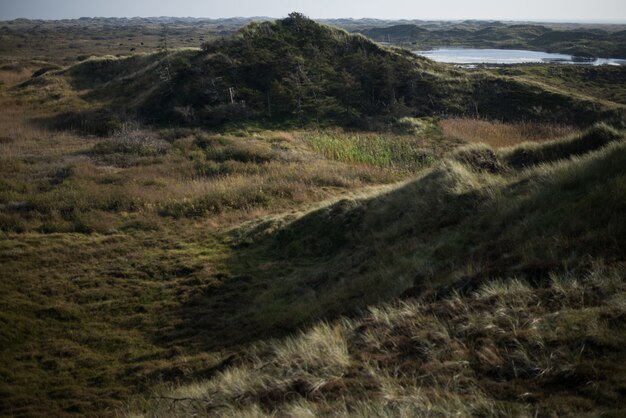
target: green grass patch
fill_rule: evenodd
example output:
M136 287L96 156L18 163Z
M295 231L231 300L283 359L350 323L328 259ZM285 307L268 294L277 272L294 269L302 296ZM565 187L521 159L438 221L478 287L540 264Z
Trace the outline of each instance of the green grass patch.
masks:
M408 137L399 137L370 134L353 134L324 131L304 136L305 141L315 150L327 158L343 162L365 164L381 167L408 168L421 168L434 162L433 156L424 151L424 147L419 139Z

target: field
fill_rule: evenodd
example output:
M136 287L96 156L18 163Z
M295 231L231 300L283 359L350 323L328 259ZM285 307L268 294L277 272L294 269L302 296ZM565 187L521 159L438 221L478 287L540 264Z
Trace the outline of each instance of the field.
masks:
M622 415L626 387L624 258L626 175L622 73L608 67L566 72L529 66L470 72L441 66L293 15L278 24L255 24L229 40L239 21L218 29L215 23L164 27L153 22L125 22L124 30L46 22L37 32L26 22L8 22L0 40L0 325L0 415L13 416L431 416L512 416ZM219 63L238 62L236 75L227 67L209 104L197 93L223 74L203 72L207 61L220 72ZM298 72L260 84L252 63L270 74L279 74L285 62L304 62ZM293 26L324 41L300 51ZM368 78L360 63L388 78ZM421 80L416 87L403 78L408 72ZM228 82L245 106L233 102ZM41 40L15 45L18 38ZM322 58L309 63L310 50ZM494 95L509 99L502 107Z

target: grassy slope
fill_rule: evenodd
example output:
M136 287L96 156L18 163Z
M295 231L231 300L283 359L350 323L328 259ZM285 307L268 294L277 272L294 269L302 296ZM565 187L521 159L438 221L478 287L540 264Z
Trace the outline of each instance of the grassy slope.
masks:
M626 144L622 136L601 126L582 136L538 145L524 145L495 153L486 147L474 147L457 153L439 167L410 183L368 200L345 201L303 217L271 232L269 237L246 235L252 249L236 259L241 267L249 257L263 255L262 245L273 257L248 263L262 267L251 272L249 310L242 312L236 324L265 336L298 319L332 315L399 295L420 295L418 300L376 309L355 319L316 325L299 337L258 346L241 365L218 374L214 379L178 389L163 399L135 406L157 416L212 415L236 416L245 412L253 416L274 413L320 415L380 414L389 416L459 412L463 415L483 414L489 416L594 414L611 411L619 417L626 376L623 364L624 268ZM201 316L193 321L208 326Z
M450 161L416 181L369 200L351 196L353 189L397 181L415 175L457 144L442 139L430 119L405 120L412 134L350 133L339 131L272 132L250 129L215 135L197 130L178 129L158 131L122 126L123 118L93 108L129 104L121 86L135 93L150 92L145 86L159 85L162 53L123 60L97 59L34 79L21 88L3 90L2 180L0 184L1 274L3 310L1 382L2 410L18 415L112 414L129 396L160 384L208 377L237 359L229 355L258 338L287 333L320 317L333 317L400 294L420 292L426 278L442 283L467 282L483 273L497 277L510 269L533 280L545 272L577 265L578 255L567 252L576 245L593 255L614 257L621 239L608 229L606 242L597 223L555 223L523 248L517 248L516 236L503 234L505 224L514 222L516 211L500 217L490 236L513 248L511 254L495 253L502 258L491 264L493 249L479 238L492 219L478 210L493 204L490 193L502 193L495 203L504 207L518 192L530 196L552 176L533 171L527 179L515 170L494 176L472 171L466 164ZM584 187L598 185L595 205L606 196L620 196L619 181L599 186L596 178ZM345 194L343 202L302 216L303 206ZM594 220L602 222L623 210L618 201ZM37 123L51 118L72 132L49 130ZM261 218L223 235L214 226L231 226L254 218ZM611 179L621 166L601 164L598 171ZM556 231L557 245L544 267L542 258ZM76 119L55 117L59 110L86 112ZM578 242L569 235L589 227L588 237ZM173 52L184 63L195 51ZM467 239L472 243L472 261L466 262ZM457 228L460 213L468 216L465 226ZM538 213L546 207L539 198Z
M0 293L4 308L0 316L0 406L1 414L20 416L57 416L112 415L129 397L165 383L183 382L213 374L238 348L237 343L254 338L241 333L231 340L218 340L217 334L203 329L192 321L194 313L207 311L198 301L210 295L212 313L223 323L239 305L237 284L245 286L246 280L230 263L238 247L218 231L251 219L289 211L298 211L322 201L352 194L406 178L432 164L457 143L442 138L432 120L410 121L412 134L345 132L338 130L281 132L254 130L217 134L185 129L150 130L132 125L115 126L116 133L102 137L90 135L89 123L78 124L73 131L48 129L37 122L60 110L90 107L70 89L41 91L45 103L35 102L29 88L16 90L11 87L29 76L20 74L5 78L8 86L2 92L0 156ZM95 76L101 61L89 62Z
M203 278L195 278L205 265L217 265L225 250L210 239L201 245L161 233L159 237L133 234L117 234L106 236L89 236L77 234L27 234L5 237L0 244L2 271L0 275L4 307L0 321L3 325L0 337L2 353L0 390L3 398L0 408L4 414L18 416L63 416L93 414L109 414L132 394L163 379L172 381L190 374L189 367L201 373L218 364L223 354L218 351L201 353L188 348L182 350L177 346L183 342L156 338L155 331L167 325L170 309L202 286Z
M488 148L458 158L469 163L450 160L416 180L378 197L364 200L345 199L335 205L288 222L274 220L233 231L234 242L244 246L229 262L241 275L253 277L247 285L236 284L242 304L232 309L236 323L228 315L223 321L212 319L210 295L202 303L207 311L195 310L192 320L228 339L236 339L243 330L251 335L269 335L319 317L353 311L368 304L396 297L404 292L423 293L442 286L462 283L470 287L477 278L519 275L536 281L549 272L584 265L584 256L620 259L624 225L615 214L623 212L623 150L614 150L604 161L593 160L567 165L537 166L530 171L522 170L524 164L585 152L585 146L569 145L561 149L549 142L536 147L529 145L514 151L503 151L500 162ZM607 128L598 128L582 136L566 140L566 144L593 144L598 146L621 137ZM589 214L598 208L593 217L582 222L576 213ZM534 149L549 150L535 155ZM481 170L471 169L477 163ZM614 183L602 179L615 178Z
M164 396L148 401L136 401L131 416L171 417L184 416L264 417L269 416L463 416L507 417L516 416L622 416L624 412L623 397L626 386L624 317L626 296L623 270L607 270L598 267L590 273L579 275L552 276L549 282L538 288L518 280L489 282L469 294L453 294L437 300L410 300L373 308L359 318L318 324L299 336L259 345L250 351L245 362L207 380L179 388Z
M162 125L183 125L221 127L226 125L247 126L256 124L282 126L330 125L387 128L405 116L468 115L490 119L547 121L587 126L599 120L607 120L615 124L624 124L624 105L549 83L543 83L531 77L513 77L481 71L469 72L429 61L402 50L382 47L360 36L322 25L301 17L291 17L280 21L259 23L244 27L235 37L206 44L203 51L191 50L115 59L91 59L62 71L52 72L36 78L22 86L22 94L40 96L40 100L58 104L71 97L84 108L84 112L73 113L56 122L71 128L97 118L94 112L106 112L121 120L137 118Z
M626 66L604 66L550 65L526 65L513 67L495 69L491 71L503 75L507 75L529 79L533 79L546 84L558 87L559 89L577 91L588 95L626 105L626 88L623 81L626 77Z

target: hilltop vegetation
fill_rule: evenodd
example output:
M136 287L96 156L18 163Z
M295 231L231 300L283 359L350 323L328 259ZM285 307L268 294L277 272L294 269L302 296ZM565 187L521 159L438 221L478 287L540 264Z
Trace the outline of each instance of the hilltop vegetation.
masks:
M109 119L138 118L141 122L165 126L190 126L216 128L257 125L287 128L298 126L336 126L365 129L402 129L402 117L467 116L505 120L533 120L587 126L602 119L621 127L624 123L624 106L611 101L601 101L576 91L520 77L510 77L484 72L467 72L418 57L405 50L382 47L361 36L318 24L298 14L294 14L288 18L272 22L254 23L242 29L231 38L206 43L201 50L186 50L116 59L91 59L64 70L48 72L24 84L23 90L57 106L64 101L86 108L90 111L70 112L55 123L62 127L91 129L91 133L110 133ZM104 128L90 126L105 114Z

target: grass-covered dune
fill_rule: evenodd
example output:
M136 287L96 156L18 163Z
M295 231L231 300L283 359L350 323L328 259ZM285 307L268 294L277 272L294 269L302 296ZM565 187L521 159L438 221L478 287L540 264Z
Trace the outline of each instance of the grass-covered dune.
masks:
M318 324L297 336L256 346L242 363L206 380L178 388L166 395L136 402L129 417L183 417L187 416L254 417L292 416L303 417L373 416L382 417L449 416L476 417L622 416L625 412L623 402L626 379L624 344L626 335L624 327L626 293L623 269L607 269L599 266L587 273L552 275L540 288L516 279L487 282L468 294L450 294L439 299L413 299L373 308L361 317Z
M483 145L461 149L417 179L367 198L342 201L292 220L258 222L233 230L230 236L243 248L234 258L246 280L228 283L238 295L237 320L220 322L211 311L211 295L194 300L195 313L187 319L225 339L285 332L297 323L310 324L345 313L352 317L317 324L299 336L258 345L244 354L238 364L210 378L136 404L130 409L151 416L267 416L279 415L326 416L346 415L409 416L459 413L463 416L577 416L624 413L622 401L626 383L624 343L624 251L626 232L626 143L622 134L599 125L581 135L542 144L524 144L495 151ZM392 300L399 296L405 301L364 311L358 309ZM196 306L207 306L204 315Z
M482 72L469 72L433 62L401 49L383 47L362 36L320 24L295 13L285 19L272 22L253 23L243 28L232 37L205 43L202 50L170 51L152 55L136 55L128 58L90 59L66 69L35 78L21 87L26 91L40 90L49 91L55 83L61 83L92 111L96 108L120 118L137 118L145 122L162 125L189 125L209 127L249 124L296 126L316 124L380 129L392 126L402 117L445 116L470 116L490 119L546 121L588 126L599 120L607 120L616 125L624 124L624 106L617 103L599 100L564 88L535 81ZM94 118L88 113L67 114L61 125L74 127Z
M624 255L624 134L601 125L556 141L539 142L494 150L477 145L449 154L459 143L441 137L431 120L412 121L424 125L413 135L321 131L212 134L195 129L125 131L106 138L47 131L24 122L19 108L4 117L0 193L0 292L5 309L0 313L2 414L20 416L112 416L138 395L155 402L166 386L204 380L246 360L250 343L283 336L345 314L359 322L369 307L418 295L437 300L458 291L465 296L493 280L519 279L534 292L549 283L551 275L585 277L590 269L619 272ZM519 125L487 124L498 132L523 131ZM145 411L167 415L167 406L147 405ZM284 406L263 404L264 411ZM611 298L612 287L601 295Z
M533 80L566 90L575 91L604 100L622 104L626 104L626 66L597 66L575 65L522 65L524 66L504 67L491 70L501 75L524 78L528 80Z
M565 71L569 82L561 82L547 70L530 67L468 72L388 48L295 15L284 20L249 25L231 38L208 43L201 49L166 49L124 57L93 57L64 68L33 60L26 66L0 67L0 271L0 416L220 415L445 415L453 409L467 415L591 415L619 411L624 386L622 365L626 154L619 70Z
M364 200L347 199L284 224L281 219L251 224L233 231L233 239L242 246L229 262L238 274L253 277L247 284L225 282L225 289L232 284L237 288L239 301L233 309L236 321L216 319L210 307L212 296L194 302L207 306L206 313L195 309L189 320L217 333L221 339L236 340L245 335L267 335L317 318L344 313L405 294L437 293L444 287L473 289L481 280L516 276L540 284L550 273L588 268L591 261L597 259L616 262L623 258L624 232L624 136L601 125L580 136L539 144L526 144L496 152L485 146L474 146L460 151L420 177L383 194Z

